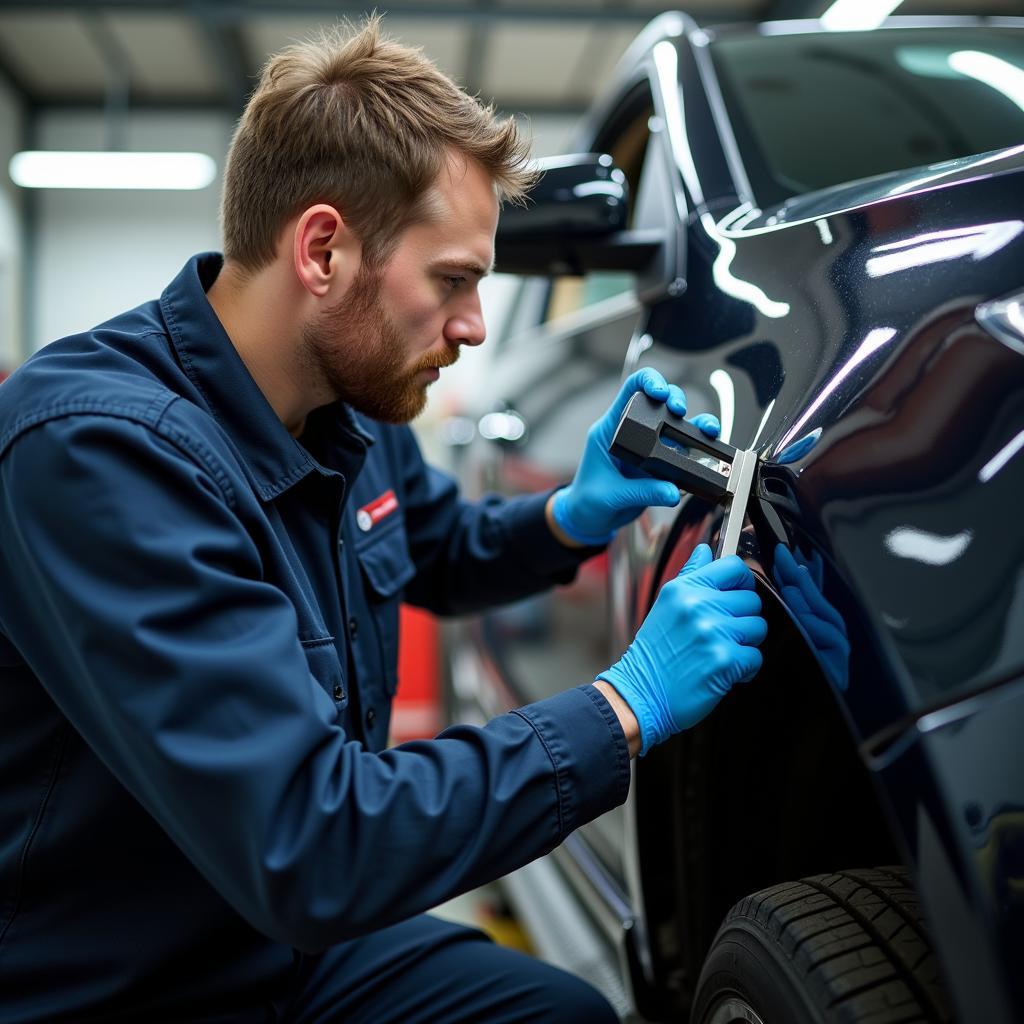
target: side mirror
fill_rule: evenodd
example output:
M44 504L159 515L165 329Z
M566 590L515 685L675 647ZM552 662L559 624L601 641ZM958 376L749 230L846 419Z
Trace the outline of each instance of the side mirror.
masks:
M496 235L496 268L498 272L545 275L582 274L593 270L641 272L650 265L667 239L662 230L625 231L629 215L629 189L625 176L608 154L584 154L556 157L535 162L542 176L529 194L526 207L507 207L502 211Z

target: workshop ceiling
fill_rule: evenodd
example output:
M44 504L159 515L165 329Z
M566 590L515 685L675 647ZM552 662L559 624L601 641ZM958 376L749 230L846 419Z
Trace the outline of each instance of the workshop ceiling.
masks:
M109 101L139 107L200 107L238 113L268 54L343 17L357 19L373 6L329 0L0 0L0 75L30 107L100 107ZM383 0L377 6L391 35L422 49L461 84L507 111L579 112L595 97L632 38L649 19L672 5L648 0ZM679 6L701 23L817 16L829 5L826 0L691 0ZM1024 15L1024 0L904 0L900 14Z

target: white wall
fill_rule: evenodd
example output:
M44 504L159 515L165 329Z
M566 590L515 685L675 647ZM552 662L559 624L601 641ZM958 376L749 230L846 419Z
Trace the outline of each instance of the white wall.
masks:
M22 198L17 188L10 180L7 169L10 158L20 148L22 127L20 108L14 97L4 85L0 82L0 370L11 370L19 362L24 350L22 334L21 283L23 243L22 224Z
M176 192L153 191L47 190L37 196L35 278L33 282L33 350L64 335L82 330L149 299L156 298L192 254L220 247L218 216L220 176L205 190ZM213 157L221 170L233 127L227 116L213 113L151 113L131 116L125 134L126 149L205 152ZM48 113L39 124L38 144L45 149L99 149L105 145L104 120L98 113Z

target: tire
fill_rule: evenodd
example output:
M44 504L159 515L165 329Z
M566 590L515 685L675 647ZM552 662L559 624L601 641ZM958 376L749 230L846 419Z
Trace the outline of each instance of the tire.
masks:
M929 944L914 889L904 868L889 867L816 876L766 889L740 901L728 913L704 962L695 997L691 1024L895 1024L941 1024L952 1020L936 957Z

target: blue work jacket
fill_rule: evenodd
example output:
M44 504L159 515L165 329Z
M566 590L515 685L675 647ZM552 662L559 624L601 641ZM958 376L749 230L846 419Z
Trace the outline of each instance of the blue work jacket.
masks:
M583 555L559 545L544 523L544 497L465 503L449 477L424 464L410 429L371 422L339 403L313 412L301 439L290 437L246 369L205 297L222 261L214 253L192 259L159 299L33 355L0 389L0 1018L6 1024L47 1020L265 1020L299 956L401 920L548 852L575 828L624 800L629 778L627 746L612 710L594 687L585 684L477 727L457 726L435 739L384 750L395 683L399 600L443 614L473 610L571 580Z

